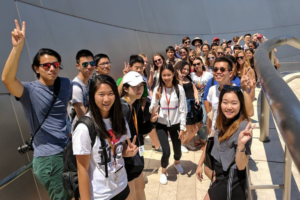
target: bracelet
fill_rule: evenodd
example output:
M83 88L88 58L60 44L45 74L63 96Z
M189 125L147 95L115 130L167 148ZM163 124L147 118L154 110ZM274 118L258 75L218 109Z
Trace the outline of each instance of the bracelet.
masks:
M246 148L245 148L241 150L239 149L236 150L239 152L245 152L246 150Z

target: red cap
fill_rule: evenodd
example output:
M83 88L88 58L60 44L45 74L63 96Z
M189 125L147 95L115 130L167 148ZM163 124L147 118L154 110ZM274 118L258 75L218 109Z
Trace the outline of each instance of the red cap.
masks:
M213 40L213 41L217 40L221 40L217 37L214 37Z
M257 38L263 38L263 35L261 34L257 34Z

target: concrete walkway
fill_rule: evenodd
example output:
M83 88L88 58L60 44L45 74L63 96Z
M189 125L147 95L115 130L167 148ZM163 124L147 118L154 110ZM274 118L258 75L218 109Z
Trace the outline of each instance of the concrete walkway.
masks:
M206 194L210 184L210 180L204 175L204 180L201 182L198 181L195 174L198 162L203 152L202 150L192 151L188 153L184 153L181 159L181 163L185 171L183 175L177 174L175 169L172 165L174 161L172 153L169 161L170 163L167 170L168 174L168 185L161 185L159 181L161 169L160 165L160 161L162 154L154 152L151 148L151 142L148 136L145 141L145 147L146 151L145 158L145 165L144 176L146 183L146 194L147 200L202 200ZM284 160L284 144L280 134L278 134L272 118L271 116L269 135L270 143L263 143L259 141L260 98L260 88L256 88L256 100L254 101L255 115L251 118L253 123L257 124L253 132L252 153L249 163L251 180L253 185L283 184ZM253 190L254 199L271 200L282 199L282 190L266 190ZM296 168L293 163L292 169L291 200L300 200L300 176ZM295 93L300 101L300 78L297 78L288 83L289 85ZM290 75L283 79L287 80L293 75Z

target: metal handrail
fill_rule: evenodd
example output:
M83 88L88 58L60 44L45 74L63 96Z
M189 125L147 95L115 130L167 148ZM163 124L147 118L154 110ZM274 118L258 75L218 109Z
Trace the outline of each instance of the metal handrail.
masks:
M269 40L260 45L257 50L254 57L255 69L259 80L262 86L262 90L266 98L272 112L273 116L281 134L284 141L299 172L300 172L300 135L299 130L300 126L300 103L298 99L290 88L282 78L277 72L271 62L268 55L274 48L287 44L296 48L300 49L300 40L297 39L291 36L281 36ZM261 124L262 127L266 124Z
M25 173L32 168L32 162L29 163L22 167L17 170L0 181L0 190L7 186L7 185L11 183Z

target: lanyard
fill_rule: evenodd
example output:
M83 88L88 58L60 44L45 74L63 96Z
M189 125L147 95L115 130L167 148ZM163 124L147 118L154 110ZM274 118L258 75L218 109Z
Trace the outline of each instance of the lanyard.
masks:
M167 97L167 92L165 87L164 90L165 88L165 93L167 104L168 108L167 106L168 110L168 117L169 115L169 106L171 98L172 90L173 92L173 86L171 89L169 100Z

